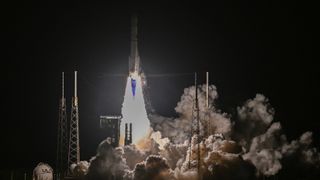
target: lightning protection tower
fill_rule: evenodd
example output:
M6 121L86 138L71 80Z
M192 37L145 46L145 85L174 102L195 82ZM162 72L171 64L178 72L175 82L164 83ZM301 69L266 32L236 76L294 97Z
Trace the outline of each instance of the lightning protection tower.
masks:
M210 115L209 98L209 72L206 72L206 104L204 112L205 114L205 121L207 125L204 129L205 129L205 136L209 137L212 133L212 127L211 127L212 125L210 119Z
M64 72L62 72L62 92L59 104L59 114L58 125L57 132L58 130L57 145L57 151L56 164L57 178L58 180L63 179L67 169L67 164L68 144L68 126L66 108L66 100L64 96Z
M191 141L193 136L196 135L197 137L197 147L196 154L197 160L197 165L198 179L201 179L201 166L200 149L200 145L201 141L200 134L200 125L199 108L198 97L197 78L197 73L195 73L195 94L193 107L192 116L191 129L189 142L189 160L188 165L190 169L191 167L191 158L193 151L191 146L192 142ZM194 127L196 128L193 128Z
M75 164L79 163L80 159L80 155L79 136L79 113L78 106L77 87L77 71L75 71L74 84L74 96L72 99L71 119L70 120L70 128L69 145L68 162L69 168L71 164Z

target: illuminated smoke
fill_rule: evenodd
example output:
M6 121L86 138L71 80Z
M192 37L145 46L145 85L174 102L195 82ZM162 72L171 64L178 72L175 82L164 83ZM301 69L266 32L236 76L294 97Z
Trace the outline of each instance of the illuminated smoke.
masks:
M243 160L241 156L242 151L240 146L239 146L233 141L223 139L220 135L212 135L207 138L202 139L200 143L200 167L201 175L203 179L254 179L254 167L249 163ZM189 146L186 153L186 157L182 163L178 163L175 169L175 177L180 180L194 180L198 179L197 162L197 156L198 140L196 135L192 137L191 146Z
M128 77L126 87L123 105L122 106L122 114L123 118L121 124L121 137L124 137L124 124L127 123L131 123L133 124L132 131L132 139L134 144L138 143L140 139L146 138L147 135L150 127L150 123L147 114L145 106L145 102L142 89L142 81L141 76L136 75L136 76L132 78L136 79L136 93L133 97L131 85L131 77Z
M129 171L129 167L126 165L126 161L123 157L123 151L120 147L118 148L113 148L108 140L103 140L99 145L96 156L91 159L89 169L86 178L89 180L99 180L116 178L120 179L126 175Z
M206 128L210 125L211 135L203 137L198 145L198 135L193 135L189 143L195 87L193 86L185 89L180 101L175 109L179 116L176 118L164 117L152 111L147 111L151 126L153 130L149 131L149 121L147 117L146 108L150 110L152 107L145 107L142 91L141 77L137 81L137 92L134 101L132 96L130 77L127 83L125 99L122 110L125 122L132 122L134 127L139 127L138 132L145 131L139 135L139 141L132 145L115 148L105 142L100 143L97 154L91 161L87 177L94 180L115 178L128 180L139 179L159 179L192 180L198 179L197 168L197 148L200 147L200 166L202 179L259 179L263 176L270 176L278 174L283 170L290 170L290 174L300 172L302 179L312 173L319 175L320 159L320 154L317 149L312 146L312 132L305 132L298 140L288 141L282 131L280 122L275 121L275 112L265 95L257 94L254 98L247 101L241 106L237 107L237 112L234 116L224 113L215 107L215 101L218 96L216 86L209 85L209 96L210 108L205 110L205 85L198 86L201 130L201 137ZM137 112L142 114L143 119L137 117ZM132 121L131 117L136 118L142 121Z
M131 168L129 169L134 169L135 165L143 161L150 155L158 155L160 150L159 147L159 146L154 140L150 138L146 138L144 142L145 142L144 147L142 148L137 148L137 146L133 144L132 145L128 145L123 147L124 155L125 160L126 158L127 165Z
M133 173L134 176L133 177L134 180L173 180L175 179L173 173L173 172L169 167L165 159L160 156L151 155L144 161L136 165L134 170Z
M277 174L283 167L283 162L287 159L291 159L297 157L302 157L293 162L296 164L306 163L318 166L320 162L320 154L316 148L311 147L312 137L312 132L307 132L302 135L299 140L294 140L289 143L285 134L283 134L280 122L273 122L275 111L271 106L268 99L261 94L257 94L255 98L247 100L242 107L238 107L238 116L235 125L233 138L238 141L240 145L242 145L245 152L243 156L244 159L251 162L257 169L257 175L261 174L264 175L269 176ZM300 172L304 169L300 168Z
M70 168L71 172L73 176L83 176L87 174L88 170L88 169L90 165L87 161L80 161L80 162L76 164L72 164Z
M185 88L182 96L180 102L177 103L175 110L179 116L177 119L169 118L153 113L149 113L149 118L151 122L151 127L156 131L160 131L163 137L167 137L174 143L184 143L185 139L186 141L190 135L190 130L192 118L193 106L194 102L195 86L188 87L190 88ZM221 133L228 137L231 133L232 127L231 121L226 113L221 113L221 111L215 108L214 103L218 96L216 88L213 84L209 86L209 97L210 107L206 112L206 99L205 101L206 93L206 86L201 84L198 88L198 94L200 114L199 115L201 120L204 120L200 125L201 133L205 132L204 131L204 127L211 129L211 133ZM210 121L210 124L205 122Z
M53 170L48 164L40 162L33 171L33 180L53 180Z

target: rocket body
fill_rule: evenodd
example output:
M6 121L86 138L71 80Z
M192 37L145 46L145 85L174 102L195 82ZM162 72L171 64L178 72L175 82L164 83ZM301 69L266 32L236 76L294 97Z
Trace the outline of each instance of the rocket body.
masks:
M131 47L129 61L129 73L130 75L134 73L136 73L138 76L140 73L140 59L138 51L138 34L137 21L137 17L135 16L133 16L131 22Z
M144 82L143 76L144 78L143 72L141 66L139 54L138 49L138 40L137 17L132 15L131 24L131 35L130 46L131 46L129 58L128 69L128 75L123 105L122 106L121 114L123 115L122 123L133 123L132 136L132 143L137 144L143 139L147 137L150 126L146 109L146 106L144 98L143 89ZM123 138L126 134L122 131ZM121 129L124 130L124 126L123 125Z
M133 16L131 20L131 47L129 59L129 75L131 79L131 85L133 98L135 96L136 88L136 81L141 72L140 65L140 59L138 51L138 33L137 20L137 16Z

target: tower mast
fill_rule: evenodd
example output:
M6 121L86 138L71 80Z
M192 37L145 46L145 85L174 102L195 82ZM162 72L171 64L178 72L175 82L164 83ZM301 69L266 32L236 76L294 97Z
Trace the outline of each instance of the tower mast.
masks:
M201 178L201 172L199 171L201 171L200 167L201 169L200 154L200 145L201 141L200 136L200 124L199 111L198 96L197 79L197 73L195 73L195 103L196 119L197 127L196 125L197 130L196 128L197 140L197 163L198 179L200 180Z
M209 106L209 72L206 72L206 107L208 110Z
M80 155L79 136L79 113L78 106L77 87L77 71L75 71L74 74L74 96L72 99L71 119L70 120L70 128L69 145L68 162L69 168L71 164L75 164L79 163L80 159Z
M57 145L57 151L56 164L57 178L58 180L63 179L67 169L67 163L68 143L68 126L66 108L66 100L64 94L64 72L62 72L62 91L60 100L59 105L59 112L58 127L57 132L58 130Z
M205 115L205 119L207 123L206 131L206 135L209 136L210 136L212 132L210 119L209 104L209 72L206 72L206 100Z
M200 145L201 141L200 136L200 123L199 110L198 97L197 78L197 73L195 73L195 81L194 79L195 87L195 98L193 106L192 117L190 138L189 141L190 141L189 152L189 160L188 165L190 170L191 166L191 162L192 152L193 151L192 146L192 138L195 134L196 135L197 141L197 152L196 150L197 158L197 165L198 179L201 179L201 164L200 159L201 161L200 154ZM196 128L194 130L193 127L195 124Z

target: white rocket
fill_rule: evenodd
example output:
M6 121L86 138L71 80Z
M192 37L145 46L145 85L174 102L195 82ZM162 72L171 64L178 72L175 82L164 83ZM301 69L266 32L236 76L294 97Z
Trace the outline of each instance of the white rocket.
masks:
M137 79L141 72L140 63L140 59L138 51L138 29L137 24L138 22L137 17L138 16L134 15L131 20L131 49L129 59L129 75L131 79L131 85L133 98L135 96Z
M138 20L136 15L133 15L131 21L131 49L129 59L129 74L131 75L136 74L134 75L139 75L141 70L140 67L140 59L138 51L138 28L137 26Z

